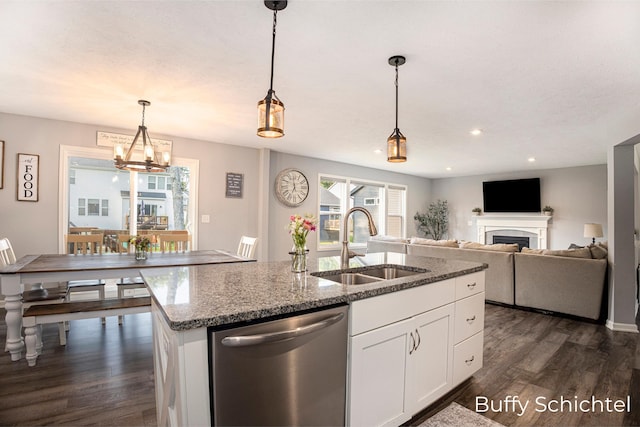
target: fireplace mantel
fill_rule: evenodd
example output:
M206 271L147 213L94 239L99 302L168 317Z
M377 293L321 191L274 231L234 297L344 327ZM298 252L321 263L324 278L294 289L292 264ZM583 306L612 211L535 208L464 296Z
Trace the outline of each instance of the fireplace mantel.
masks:
M511 215L507 214L503 215L484 215L477 217L476 223L477 229L478 242L485 244L487 232L492 232L500 230L509 230L526 232L535 234L537 237L537 248L542 249L547 249L547 242L548 224L552 217L544 215Z

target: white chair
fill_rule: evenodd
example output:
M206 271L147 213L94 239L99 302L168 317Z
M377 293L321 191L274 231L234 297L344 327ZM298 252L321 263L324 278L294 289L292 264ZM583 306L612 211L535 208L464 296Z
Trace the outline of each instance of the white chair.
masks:
M237 250L237 255L242 256L248 258L253 258L255 253L258 238L252 237L242 236Z
M58 284L51 288L45 288L41 283L33 286L31 290L24 291L22 297L23 311L32 306L36 305L56 303L61 303L65 301L67 294L66 288L59 288ZM8 238L2 238L0 241L0 267L2 267L13 264L17 261L10 242ZM64 322L58 322L60 345L66 345L66 339L65 326ZM40 340L37 344L37 349L42 347Z

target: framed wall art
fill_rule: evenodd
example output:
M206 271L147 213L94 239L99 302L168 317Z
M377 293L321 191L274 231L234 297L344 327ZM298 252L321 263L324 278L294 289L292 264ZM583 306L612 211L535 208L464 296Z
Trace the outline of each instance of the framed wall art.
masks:
M5 150L4 148L5 142L1 140L0 141L0 189L4 188L4 154Z
M243 184L243 174L239 173L235 173L227 172L226 175L226 188L225 197L230 198L242 198Z
M39 199L39 155L19 153L17 155L17 201L26 201L37 202Z

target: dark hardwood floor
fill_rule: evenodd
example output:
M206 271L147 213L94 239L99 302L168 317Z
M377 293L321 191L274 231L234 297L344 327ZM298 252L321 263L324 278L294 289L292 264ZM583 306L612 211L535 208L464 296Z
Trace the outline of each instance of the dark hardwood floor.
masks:
M530 407L521 418L513 412L484 414L507 426L640 426L640 348L640 334L613 332L599 325L491 305L486 305L484 368L444 398L408 424L416 425L453 401L475 411L476 396L483 396L494 401L503 400L508 396L519 396L520 400L564 397L625 399L631 395L631 413L563 413L537 412ZM98 319L72 321L66 348L58 345L57 325L46 325L44 329L44 349L36 367L29 368L25 360L11 362L7 352L0 356L0 426L48 425L151 426L156 425L150 314L127 316L123 326L118 326L116 317L108 318L104 327ZM0 310L0 343L5 341L4 310Z

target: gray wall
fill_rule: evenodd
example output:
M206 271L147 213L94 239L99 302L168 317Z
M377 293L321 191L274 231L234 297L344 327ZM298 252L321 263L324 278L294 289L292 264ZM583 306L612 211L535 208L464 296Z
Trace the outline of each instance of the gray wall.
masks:
M303 204L296 208L290 208L280 204L271 188L269 202L269 252L271 260L283 260L289 257L288 253L292 246L292 241L286 229L291 214L318 213L318 174L326 174L365 179L382 182L407 185L407 235L416 234L413 218L415 211L425 209L429 202L431 189L431 180L403 174L362 167L349 164L292 155L272 151L270 158L270 188L275 177L282 169L295 167L303 172L309 181L311 191ZM307 245L311 255L316 255L315 235L308 241L313 243ZM339 254L334 251L322 252L323 256Z
M96 134L97 130L133 135L137 127L134 117L130 128L119 129L0 113L0 140L5 140L4 188L0 190L0 236L9 238L18 257L28 254L47 253L58 253L58 203L59 145L66 145L96 148ZM258 235L258 221L256 213L258 209L259 169L259 151L255 149L154 134L150 125L150 132L153 137L174 140L173 156L198 159L200 172L198 222L203 214L210 214L211 222L207 224L198 223L198 235L199 249L223 248L235 252L241 235ZM40 158L40 194L38 202L16 202L16 153L38 154ZM225 183L226 172L244 173L244 193L241 199L225 198Z
M476 224L471 212L474 207L482 207L482 181L541 177L541 206L549 205L554 208L553 218L549 224L549 247L553 249L566 249L571 243L582 244L591 243L583 237L583 225L588 222L601 223L604 230L604 238L599 240L607 240L607 165L594 165L580 167L526 171L501 174L494 174L432 180L432 199L447 199L450 211L450 238L473 241L477 240L476 233Z

